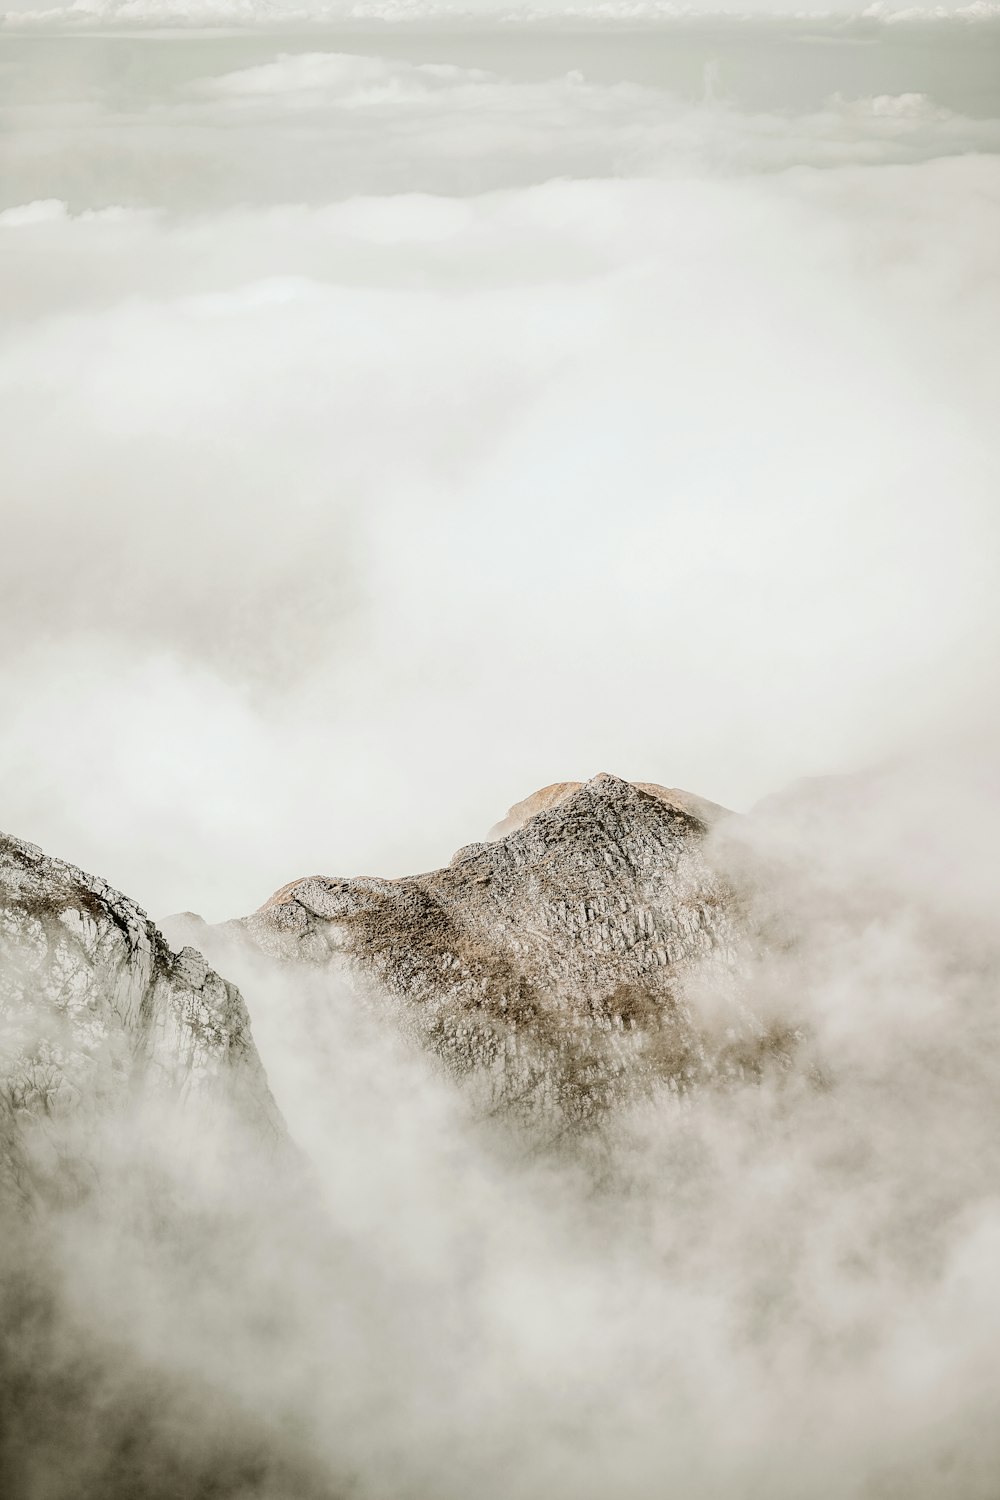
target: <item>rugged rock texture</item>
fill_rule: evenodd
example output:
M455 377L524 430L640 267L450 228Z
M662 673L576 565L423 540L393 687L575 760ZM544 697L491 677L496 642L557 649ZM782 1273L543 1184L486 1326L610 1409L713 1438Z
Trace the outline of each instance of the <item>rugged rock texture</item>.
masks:
M237 988L220 978L191 947L175 954L153 924L135 904L99 880L16 839L0 836L0 1167L8 1187L30 1195L47 1174L58 1174L63 1139L81 1140L80 1132L59 1127L104 1118L141 1097L192 1107L222 1105L249 1126L255 1141L275 1144L284 1140L284 1127L274 1104L251 1036L248 1014ZM31 1136L31 1165L26 1160L26 1139Z
M577 781L553 783L537 791L510 808L504 819L490 830L487 840L493 840L520 829L535 815L562 804L581 790L585 784ZM677 788L667 788L655 783L635 782L630 784L637 790L653 797L665 805L692 814L708 827L731 814L725 807ZM611 780L616 778L596 778L592 785L602 779Z
M663 1080L680 1090L699 1080L756 1074L766 1056L780 1055L785 1039L768 1036L740 1006L734 976L748 940L741 899L713 867L705 846L709 825L726 816L725 810L687 794L603 774L586 783L558 783L517 804L488 841L466 846L442 870L400 880L308 878L284 886L243 924L258 947L279 958L339 966L377 996L394 1001L403 1022L457 1071L486 1081L495 1105L553 1113L572 1123L597 1117L609 1105Z
M253 1351L257 1363L277 1356L278 1337L253 1339L258 1296L272 1327L307 1326L295 1275L284 1273L291 1247L316 1234L315 1194L270 1095L240 994L190 948L175 952L136 904L96 879L15 839L0 837L0 1494L13 1500L168 1500L211 1496L221 1500L318 1500L333 1493L283 1405L248 1401L239 1378L240 1351L219 1363L215 1350Z

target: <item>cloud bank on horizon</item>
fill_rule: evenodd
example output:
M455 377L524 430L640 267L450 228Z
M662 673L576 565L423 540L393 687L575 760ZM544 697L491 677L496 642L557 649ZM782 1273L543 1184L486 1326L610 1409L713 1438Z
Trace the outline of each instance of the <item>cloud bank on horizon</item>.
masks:
M501 23L506 27L552 22L573 25L718 21L859 19L868 23L988 22L1000 19L999 0L938 0L932 4L913 4L905 0L741 0L729 4L698 0L527 0L519 5L508 0L73 0L67 5L52 4L50 0L12 0L0 15L10 26L29 25L82 27L114 25L159 26L235 25L268 27L378 23L401 24L435 21Z

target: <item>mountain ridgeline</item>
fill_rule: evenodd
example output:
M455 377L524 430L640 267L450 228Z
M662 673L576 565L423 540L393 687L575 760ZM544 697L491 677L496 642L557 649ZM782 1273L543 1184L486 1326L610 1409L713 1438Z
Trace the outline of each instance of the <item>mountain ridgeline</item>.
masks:
M444 869L402 879L308 877L286 885L240 925L247 938L274 961L327 968L348 977L358 994L390 1010L396 1023L481 1091L489 1108L576 1126L598 1122L610 1108L661 1084L682 1091L706 1082L744 1082L786 1058L790 1038L761 1026L741 1000L738 974L752 947L746 901L710 857L711 831L729 816L724 809L689 794L601 774L586 783L558 783L519 803L485 841L462 847Z
M476 1089L486 1109L572 1128L598 1124L613 1107L662 1086L682 1092L701 1085L740 1084L787 1065L795 1040L790 1027L765 1026L747 1005L741 975L762 941L745 881L735 882L712 852L719 831L740 820L717 805L680 791L602 774L585 783L557 783L518 803L483 841L462 847L445 868L401 879L308 877L286 884L249 917L212 927L189 915L164 922L176 950L137 906L102 882L11 838L0 851L4 1047L1 1101L5 1123L5 1170L11 1183L25 1182L23 1123L114 1113L141 1094L172 1101L182 1112L224 1107L263 1141L280 1141L285 1132L253 1042L244 998L200 955L203 948L222 969L228 953L241 971L249 954L287 972L322 970Z

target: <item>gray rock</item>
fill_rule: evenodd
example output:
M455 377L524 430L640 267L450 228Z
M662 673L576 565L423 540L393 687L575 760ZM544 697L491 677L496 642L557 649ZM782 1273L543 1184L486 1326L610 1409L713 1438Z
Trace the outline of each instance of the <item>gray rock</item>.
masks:
M89 1124L126 1111L140 1097L203 1116L210 1130L212 1110L224 1111L248 1129L253 1142L271 1147L285 1142L284 1126L268 1088L239 991L213 971L193 947L174 952L141 908L103 882L14 838L0 836L0 1170L7 1187L29 1196L68 1165L59 1157L69 1139L81 1148ZM38 1143L47 1141L54 1146L48 1161Z
M399 880L307 878L285 886L243 923L248 935L263 952L285 961L332 966L352 976L358 992L391 1005L398 1020L460 1075L475 1077L496 1107L552 1115L572 1124L598 1119L609 1106L663 1083L680 1091L707 1079L743 1078L783 1052L784 1040L767 1033L739 1001L738 970L751 939L740 894L715 868L708 847L710 826L727 816L725 810L688 794L601 774L587 783L560 783L519 804L486 841L465 846L442 870ZM703 1013L699 998L712 993L711 1016Z

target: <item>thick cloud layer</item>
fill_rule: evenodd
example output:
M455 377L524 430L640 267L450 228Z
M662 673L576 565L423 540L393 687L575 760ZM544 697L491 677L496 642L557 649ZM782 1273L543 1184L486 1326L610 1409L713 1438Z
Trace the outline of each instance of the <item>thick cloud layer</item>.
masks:
M800 1035L795 1068L753 1090L655 1098L573 1154L538 1154L483 1120L352 993L217 956L245 989L271 1084L312 1174L309 1208L184 1152L156 1119L111 1137L98 1193L0 1247L6 1338L0 1390L13 1493L51 1497L353 1495L362 1500L652 1500L670 1492L702 1500L994 1500L997 1468L997 1039L996 534L1000 169L989 29L941 28L931 49L900 25L875 38L641 38L601 50L576 38L367 37L5 38L7 116L0 211L0 431L8 483L0 564L0 824L98 871L159 912L188 906L230 917L305 871L391 873L441 861L537 784L607 769L744 805L801 774L892 761L880 774L783 797L717 836L723 867L767 869L760 924L792 934L746 972L747 1004Z
M664 780L740 806L797 774L847 768L977 715L995 666L996 340L1000 190L996 118L910 92L857 97L846 63L840 93L803 112L746 110L719 68L704 73L700 104L641 83L511 77L485 65L152 39L128 44L70 41L44 106L29 102L44 54L19 51L0 230L4 300L3 439L10 492L0 591L8 716L0 746L6 826L106 874L158 911L198 906L219 917L250 908L282 881L305 872L395 871L439 862L535 784L603 769Z
M500 22L509 26L683 24L714 18L742 21L812 17L852 18L871 24L934 24L951 19L973 24L997 19L996 0L941 0L929 5L910 5L907 0L814 0L739 0L732 4L687 0L532 0L519 4L504 0L73 0L67 5L50 4L48 0L12 0L5 16L15 23L55 28L130 25L206 26L222 24L267 27L294 25L375 23L405 26L429 21L470 25Z
M11 1495L79 1500L209 1494L250 1500L351 1494L360 1500L601 1499L651 1500L675 1489L698 1500L939 1500L991 1500L1000 1450L993 1413L999 1361L998 1213L997 790L993 763L952 753L940 763L804 789L719 832L715 857L728 867L769 862L761 913L795 936L746 971L746 999L800 1032L793 1067L745 1088L655 1094L597 1137L561 1153L506 1134L392 1035L385 1013L320 974L276 973L230 949L224 959L252 999L256 1036L289 1125L309 1164L311 1211L298 1202L292 1173L283 1194L201 1143L193 1158L163 1121L134 1121L105 1147L100 1192L45 1219L45 1252L20 1273L56 1304L49 1322L28 1301L0 1366ZM7 1271L16 1242L4 1237L0 1268Z

